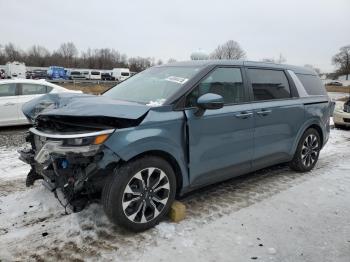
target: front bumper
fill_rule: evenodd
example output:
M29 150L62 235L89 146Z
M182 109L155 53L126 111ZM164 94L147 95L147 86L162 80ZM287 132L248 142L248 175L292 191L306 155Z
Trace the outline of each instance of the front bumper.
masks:
M19 151L21 160L31 166L31 170L27 177L27 186L32 185L36 179L43 179L43 185L56 194L57 189L61 191L65 197L67 202L71 202L71 205L74 206L73 201L78 199L82 196L88 196L98 192L101 190L105 180L111 173L120 160L119 156L117 155L107 147L103 145L73 146L64 146L57 136L53 137L52 133L45 136L39 136L38 132L31 130L27 137L27 141L32 145L31 148L27 148Z
M339 125L350 126L350 113L349 113L342 111L334 111L333 117L333 121L334 123Z

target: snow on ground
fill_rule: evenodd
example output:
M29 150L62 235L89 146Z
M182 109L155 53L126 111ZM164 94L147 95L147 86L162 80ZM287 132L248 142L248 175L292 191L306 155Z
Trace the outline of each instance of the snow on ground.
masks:
M321 153L320 159L315 169L311 172L303 174L297 173L282 165L263 170L200 190L182 199L189 211L185 220L177 224L165 220L155 228L139 234L130 233L110 223L104 214L100 205L96 203L79 213L65 215L64 211L51 193L38 183L33 187L28 189L24 188L24 176L28 168L18 160L15 148L0 148L0 260L51 261L177 261L339 261L350 261L350 132L345 130L332 130L330 140Z

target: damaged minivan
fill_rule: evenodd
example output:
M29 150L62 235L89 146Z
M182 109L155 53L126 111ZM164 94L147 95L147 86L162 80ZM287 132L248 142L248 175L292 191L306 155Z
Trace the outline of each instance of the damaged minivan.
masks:
M280 163L288 163L291 168L300 172L310 171L316 164L321 149L328 140L330 128L329 121L333 106L319 78L315 72L307 68L256 62L240 61L210 60L174 63L150 68L117 85L100 96L77 94L48 94L27 103L23 106L23 112L33 124L26 138L30 146L20 151L20 159L32 166L27 178L27 186L32 186L35 180L42 179L44 185L56 195L61 203L79 212L92 198L100 197L106 214L112 222L134 231L141 231L156 225L167 214L174 199L195 189Z

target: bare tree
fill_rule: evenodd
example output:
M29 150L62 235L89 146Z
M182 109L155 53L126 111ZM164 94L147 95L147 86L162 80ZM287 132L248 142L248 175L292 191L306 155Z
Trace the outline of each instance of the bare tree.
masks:
M57 51L58 56L61 56L63 59L64 66L69 67L70 67L74 66L75 62L76 61L74 61L78 54L78 51L74 44L75 43L69 42L61 44L61 45Z
M33 66L39 66L41 67L48 66L48 58L50 55L50 53L46 48L39 45L34 45L28 50L26 60L26 64L29 64Z
M14 61L22 61L24 57L23 52L18 48L13 45L15 44L9 43L5 45L4 50L5 56L7 60L11 62Z
M348 80L348 77L350 73L350 45L346 45L348 46L341 47L339 51L340 52L333 56L332 60L333 64L337 66L338 68L337 72L340 76L340 74L345 74L346 76L346 80Z
M213 52L210 56L211 59L242 59L246 57L246 53L245 52L241 47L238 42L237 42L233 40L230 40L228 41L222 45L219 45Z
M173 63L177 62L177 60L173 58L169 58L167 62L168 63Z
M130 57L128 62L130 70L131 71L136 72L140 72L146 69L152 65L152 58L133 57Z

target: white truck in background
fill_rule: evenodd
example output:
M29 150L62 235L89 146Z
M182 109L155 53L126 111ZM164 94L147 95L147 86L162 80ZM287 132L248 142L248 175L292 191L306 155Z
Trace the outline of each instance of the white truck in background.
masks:
M123 81L130 77L130 72L129 68L113 68L113 70L111 72L112 77L114 77L116 81Z
M26 67L24 63L20 63L20 62L15 61L13 62L8 62L5 67L5 78L9 79L14 78L20 78L25 79L26 77Z

